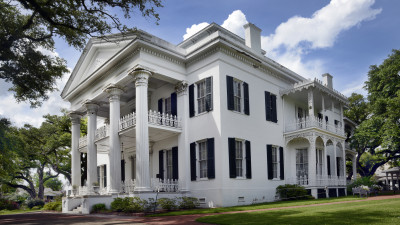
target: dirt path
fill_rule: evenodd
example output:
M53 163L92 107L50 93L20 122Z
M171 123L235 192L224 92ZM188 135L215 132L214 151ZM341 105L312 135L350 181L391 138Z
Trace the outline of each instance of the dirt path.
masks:
M189 215L175 216L153 217L131 217L125 216L97 214L85 215L72 215L57 213L40 212L36 213L30 213L0 216L0 224L22 224L26 225L47 224L53 225L60 224L82 224L86 225L97 224L141 224L184 225L202 224L195 221L197 218L210 215L228 214L263 211L280 210L297 208L321 206L322 205L330 205L346 203L379 200L400 198L400 195L394 195L390 196L383 196L371 197L358 200L346 201L308 205L263 209L217 213L203 214Z

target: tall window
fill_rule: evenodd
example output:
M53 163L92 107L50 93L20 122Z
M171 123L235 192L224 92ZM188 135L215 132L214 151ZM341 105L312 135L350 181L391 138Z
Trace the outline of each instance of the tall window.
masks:
M167 179L173 179L173 167L172 154L172 150L168 150L167 152L166 150L166 159L167 175Z
M200 178L206 178L208 177L207 170L207 142L205 141L203 141L198 143L199 149L199 160L200 174Z
M242 82L238 80L234 79L233 83L234 85L234 110L238 112L241 112L241 99L242 93L241 88Z
M272 149L272 164L273 178L278 178L278 154L277 147L273 146Z
M273 94L267 91L265 91L265 106L266 116L266 120L269 121L277 123L277 110L276 99L277 99L276 95Z
M304 178L308 177L308 158L307 149L297 149L296 152L296 174L297 178Z
M171 115L171 97L169 97L165 99L165 111L163 111L167 114Z
M323 155L323 151L321 149L317 149L316 152L316 160L317 158L316 167L317 175L322 175L322 170L323 166L322 168L323 162L322 163Z
M236 153L236 173L237 177L243 177L243 148L242 141L235 141Z
M203 79L203 80L197 83L197 103L198 113L202 113L211 110L212 106L211 107L212 101L211 103L212 95L211 78L206 78L208 79Z

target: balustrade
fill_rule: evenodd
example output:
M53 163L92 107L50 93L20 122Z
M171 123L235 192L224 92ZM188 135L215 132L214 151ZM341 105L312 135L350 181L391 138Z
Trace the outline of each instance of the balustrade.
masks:
M86 135L84 136L79 138L79 147L77 148L82 148L87 146L87 136Z
M303 186L345 186L346 184L346 178L343 176L334 176L316 175L316 179L310 179L310 178L306 176L290 178L287 178L286 181L287 184L295 184Z
M151 181L151 188L156 192L178 192L179 188L179 184L178 179L166 179L162 180L157 178L152 178Z
M319 128L334 133L341 135L344 135L344 131L342 126L340 125L332 125L328 123L324 120L317 117L306 117L304 118L297 118L294 122L288 123L286 124L285 128L285 132L287 132L299 130L307 128Z
M99 128L95 131L95 141L99 140L108 136L109 136L109 125L105 125Z

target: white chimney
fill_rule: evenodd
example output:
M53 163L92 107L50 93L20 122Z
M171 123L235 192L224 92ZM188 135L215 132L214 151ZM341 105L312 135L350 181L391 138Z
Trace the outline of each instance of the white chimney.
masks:
M333 89L333 85L332 80L333 76L328 73L326 73L322 75L323 79L323 84L327 87L331 89Z
M258 53L260 53L262 52L261 47L261 29L251 23L248 23L243 26L245 30L245 42L246 46L247 46L254 50Z

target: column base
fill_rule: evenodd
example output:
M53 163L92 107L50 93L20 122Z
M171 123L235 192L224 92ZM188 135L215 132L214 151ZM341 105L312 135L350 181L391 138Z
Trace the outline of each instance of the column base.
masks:
M120 192L120 191L115 189L111 189L107 192L110 194L119 194Z

